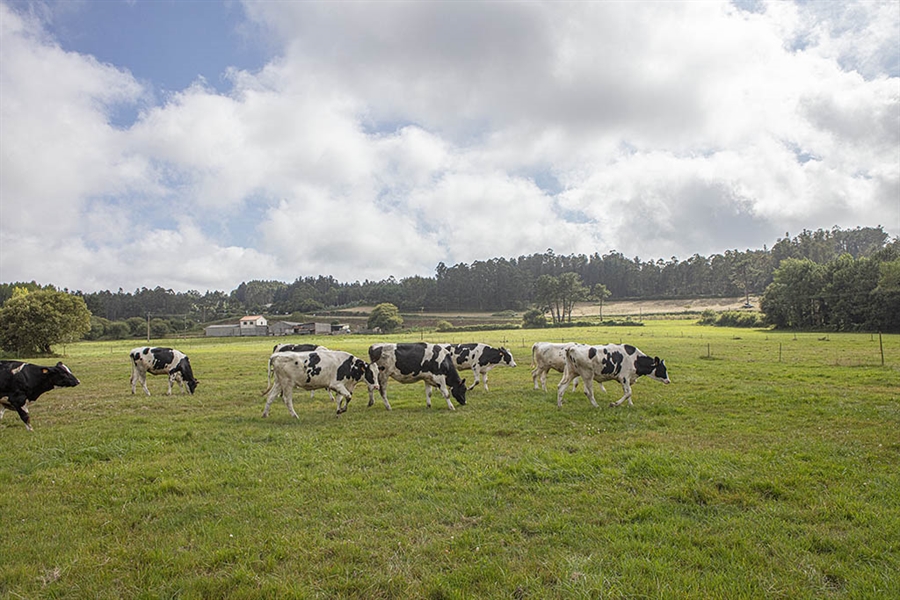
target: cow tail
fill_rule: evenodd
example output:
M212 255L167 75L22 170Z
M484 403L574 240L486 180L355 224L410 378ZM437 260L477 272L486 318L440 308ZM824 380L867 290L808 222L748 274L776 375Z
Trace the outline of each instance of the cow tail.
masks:
M566 373L575 373L575 368L574 359L571 353L574 347L570 346L565 349L566 365L565 370L566 368Z
M532 355L531 368L533 371L536 367L536 357L535 359L536 351L536 345L532 345Z

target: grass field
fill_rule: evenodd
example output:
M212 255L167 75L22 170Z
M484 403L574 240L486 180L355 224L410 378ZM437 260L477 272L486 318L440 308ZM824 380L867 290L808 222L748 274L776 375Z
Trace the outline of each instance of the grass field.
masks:
M83 382L78 388L50 391L32 406L33 434L8 410L0 426L0 598L900 598L900 336L884 336L884 367L877 335L796 334L699 327L686 321L653 321L643 327L432 334L428 341L482 341L511 348L519 367L492 370L489 391L469 391L469 404L450 412L440 397L426 410L422 385L389 384L392 412L368 403L361 385L347 413L338 417L326 393L294 394L299 420L291 419L282 403L274 404L269 419L261 419L271 338L160 340L153 345L174 345L189 354L200 385L195 396L165 396L165 378L149 378L152 397L130 394L128 351L140 342L81 343L67 346L65 361ZM537 341L631 342L649 355L665 358L673 385L642 379L634 388L634 407L593 409L578 387L557 410L555 394L531 389L530 344ZM317 338L319 343L363 355L373 341L419 341L415 336ZM597 400L617 400L622 388L610 382Z

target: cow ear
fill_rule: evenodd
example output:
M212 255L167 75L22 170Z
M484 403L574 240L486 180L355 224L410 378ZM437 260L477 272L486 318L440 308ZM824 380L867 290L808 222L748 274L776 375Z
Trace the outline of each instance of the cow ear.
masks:
M654 357L654 360L655 364L659 364L661 362L659 358L660 357Z

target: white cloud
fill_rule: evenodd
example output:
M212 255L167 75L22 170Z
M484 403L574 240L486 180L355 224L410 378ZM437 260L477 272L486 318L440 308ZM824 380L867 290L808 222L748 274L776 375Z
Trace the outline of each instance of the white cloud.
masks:
M0 135L0 280L36 279L80 289L154 287L231 289L243 280L329 274L347 281L433 273L433 266L545 251L603 253L611 249L647 259L770 245L787 230L884 225L891 234L900 235L900 8L895 2L823 3L765 2L753 13L726 2L644 3L245 3L249 31L264 32L282 51L258 73L231 69L222 75L233 87L221 94L201 80L154 103L155 93L124 70L59 47L37 19L0 4L2 124ZM112 126L114 112L123 105L139 113L129 127Z

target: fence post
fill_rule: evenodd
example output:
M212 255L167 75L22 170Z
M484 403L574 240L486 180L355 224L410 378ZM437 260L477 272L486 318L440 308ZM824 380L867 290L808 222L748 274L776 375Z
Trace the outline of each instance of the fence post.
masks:
M879 330L879 343L881 358L881 366L884 366L885 363L884 358L884 354L882 338L882 334Z
M782 344L783 343L779 342L779 363L783 362L782 361Z

